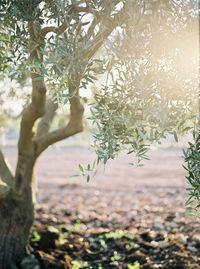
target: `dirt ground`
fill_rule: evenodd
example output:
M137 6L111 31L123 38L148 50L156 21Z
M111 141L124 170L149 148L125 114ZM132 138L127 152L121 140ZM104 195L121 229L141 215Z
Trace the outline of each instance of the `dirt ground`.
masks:
M141 168L135 168L128 164L133 161L131 156L123 154L116 160L109 162L104 171L104 167L100 167L97 176L88 183L84 177L71 178L69 177L77 173L79 163L85 166L93 161L95 156L89 149L81 147L68 147L59 149L51 148L40 157L37 168L38 187L37 194L37 215L31 242L32 252L39 260L41 268L131 268L135 269L152 268L164 268L168 269L179 268L192 269L200 268L200 220L186 216L185 202L187 198L186 187L188 186L184 177L185 172L182 166L183 162L181 150L172 148L156 150L150 153L151 160L145 162L145 166ZM4 152L14 169L16 162L16 149L12 147L5 147Z

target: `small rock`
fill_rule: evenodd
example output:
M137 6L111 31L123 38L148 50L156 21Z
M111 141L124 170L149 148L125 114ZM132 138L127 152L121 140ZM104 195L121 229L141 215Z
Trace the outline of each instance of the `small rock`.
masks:
M173 214L169 214L166 218L165 220L169 222L170 222L176 217L175 214L171 213Z
M155 242L157 241L152 241L151 243L153 247L158 248L165 248L169 246L170 244L167 242L163 241L159 241Z
M187 244L187 240L188 236L186 236L183 234L179 234L177 237L178 242L183 244L186 245Z
M187 249L192 252L197 252L198 251L197 248L196 248L192 246L188 246Z
M158 243L158 247L161 248L165 248L169 246L170 244L170 243L163 241L159 241Z
M177 224L174 222L172 222L168 225L173 229L177 228Z
M22 261L20 265L21 267L21 269L40 269L40 266L38 260L32 255L25 257Z
M154 269L161 268L163 268L163 265L161 264L155 264L151 267Z
M193 235L192 239L197 242L200 243L200 234L197 234Z
M164 230L164 225L161 223L155 223L154 227L155 229L160 231Z
M158 247L158 242L154 241L151 241L151 245L156 248Z
M157 248L153 250L153 253L157 254L158 252L159 254L160 250L161 249Z

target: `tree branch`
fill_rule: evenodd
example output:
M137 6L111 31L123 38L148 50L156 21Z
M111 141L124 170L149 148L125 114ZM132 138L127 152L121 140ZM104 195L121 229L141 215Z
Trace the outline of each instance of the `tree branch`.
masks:
M49 100L47 104L46 111L45 115L43 117L39 123L37 128L37 132L36 136L38 137L42 135L47 133L49 131L50 127L50 125L55 115L55 113L58 107L58 104L50 100Z
M0 149L0 174L1 180L7 184L7 185L12 186L13 186L14 182L14 177L9 164L4 155L2 151Z
M102 12L100 12L94 9L89 7L88 5L85 7L71 5L66 13L65 17L66 21L69 17L70 19L70 15L72 12L83 13L92 14L95 16L95 20L101 21L100 20L101 19L108 21L111 19ZM48 33L53 32L58 34L62 34L67 28L69 23L65 22L64 23L57 27L53 26L48 26L41 29L41 34L44 38ZM114 3L115 7L119 2L118 0Z
M32 155L34 150L32 140L35 134L33 130L34 125L36 120L44 115L46 107L46 87L44 81L44 77L39 74L35 72L34 67L31 74L32 84L32 96L30 105L24 110L22 117L20 129L20 136L18 146L20 154L23 150L27 154ZM39 62L43 62L43 56L40 52L40 48L44 46L44 40L41 36L41 29L39 24L34 22L29 24L30 39L34 47L30 55L30 62L34 64L34 60L38 60ZM35 44L39 45L35 49Z
M49 133L39 135L39 136L35 137L34 141L37 149L37 157L49 146L61 140L71 136L82 131L83 129L82 120L84 109L80 99L75 96L69 99L70 103L70 119L66 127L64 127ZM100 47L104 41L118 25L121 25L126 20L127 16L125 13L126 6L124 5L123 7L117 14L113 15L113 18L104 18L102 22L105 28L104 32L100 32L95 36L93 41L90 42L89 47L89 52L86 58L90 59ZM43 33L43 36L49 31L59 32L67 30L67 24L64 24L60 26L62 29L58 27L48 28L46 27L41 30L41 33ZM100 13L97 13L89 9L88 5L86 8L80 8L79 10L77 6L77 12L93 12L96 20L99 21ZM68 92L73 92L70 88ZM67 16L69 14L69 10Z
M65 22L64 23L57 27L52 26L48 26L41 29L41 33L42 37L45 37L48 33L53 32L58 34L62 34L67 28L69 23ZM66 13L65 18L66 21L69 17L70 19L70 14L73 12L80 12L91 13L95 13L96 11L91 9L87 7L83 7L75 6L71 5Z
M37 155L39 156L46 148L55 143L71 136L80 132L82 132L83 128L82 120L84 111L84 108L82 103L79 97L73 97L69 99L70 103L70 119L67 125L54 131L50 132L39 137L36 137L34 141L36 142L37 148Z
M65 23L61 24L61 25L57 27L53 26L48 26L44 28L42 28L41 32L41 36L44 37L49 33L52 32L59 34L65 33L63 32L67 29L68 25L67 23Z
M127 15L126 13L127 7L125 4L124 6L118 13L114 15L114 18L105 20L104 19L103 23L105 26L105 31L104 29L103 33L101 29L89 46L89 51L87 55L88 59L89 59L94 56L94 55L102 45L105 39L109 38L108 37L116 27L122 25L127 19Z

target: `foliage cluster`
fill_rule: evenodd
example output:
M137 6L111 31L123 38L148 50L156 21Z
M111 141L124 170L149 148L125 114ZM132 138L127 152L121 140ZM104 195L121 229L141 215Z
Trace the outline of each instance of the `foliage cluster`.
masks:
M95 98L96 103L91 108L92 115L91 120L97 125L97 129L94 146L96 150L99 160L104 160L104 164L109 158L113 159L118 152L125 149L129 153L135 152L139 161L147 158L146 154L152 144L156 142L160 143L162 138L166 138L166 134L173 134L176 141L178 140L178 134L183 134L193 129L197 119L198 111L198 26L196 18L189 8L185 9L184 4L180 10L166 4L155 6L152 5L137 22L137 27L132 21L107 45L109 62L106 68L107 72L105 82L101 89L96 93Z
M94 97L95 101L91 106L91 115L90 119L97 128L94 138L93 146L97 154L97 163L103 161L104 165L109 159L113 159L124 149L128 154L135 153L136 159L133 164L137 163L144 159L148 159L147 153L153 143L158 143L169 134L173 134L176 141L178 136L192 130L197 121L199 96L198 89L198 9L196 1L190 0L177 2L172 0L164 1L104 1L96 0L86 1L82 0L44 1L11 0L2 2L0 22L1 35L0 48L0 72L1 78L8 76L16 81L23 88L29 80L30 74L33 70L37 74L36 81L44 78L48 86L48 92L51 99L66 103L73 97L81 98L80 89L88 90L89 84L96 84L96 80L101 73L101 84L96 92ZM79 170L90 179L91 165L86 169L79 165ZM34 31L35 39L30 40L29 35L33 20L35 24ZM95 54L104 43L104 49L101 57ZM30 61L30 55L37 49L38 56ZM30 93L25 91L26 104L30 102ZM120 18L114 19L121 9ZM13 91L12 95L18 95L18 91ZM47 34L41 31L48 28ZM191 163L188 163L190 171Z

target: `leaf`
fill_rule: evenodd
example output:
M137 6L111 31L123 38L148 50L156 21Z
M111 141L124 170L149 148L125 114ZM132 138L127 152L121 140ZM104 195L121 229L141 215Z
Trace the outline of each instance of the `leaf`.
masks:
M87 175L87 184L90 180L90 175Z
M92 165L92 170L93 170L96 164L96 160L95 160Z
M38 64L36 62L35 64L35 68L38 73L40 72L40 68Z
M82 26L83 26L87 25L91 22L89 21L86 22L82 23L81 22Z
M192 199L191 201L192 197L193 196L190 196L185 203L186 206L192 203L193 201Z
M188 216L193 216L191 217L195 216L195 214L189 213L185 214Z
M141 138L145 139L143 140L148 140L147 136L140 130L138 130L139 135L140 133Z
M186 207L187 210L195 210L195 208L190 206Z
M88 164L87 169L89 172L91 169L90 164Z
M81 175L77 174L75 174L69 177L72 178L79 177Z
M31 239L32 242L38 242L40 240L40 236L37 231L33 231L33 237Z
M42 68L42 72L43 74L48 76L47 70L43 67Z
M15 72L10 75L9 76L10 79L12 79L19 73Z
M83 172L84 172L84 169L81 165L80 163L78 166L80 171Z
M53 233L59 233L59 231L56 227L52 226L50 226L48 227L48 231L49 231Z
M173 133L175 141L178 142L178 137L176 131L173 132Z
M43 77L37 77L32 79L35 81L38 81L43 79Z
M139 164L136 166L141 167L145 166L143 165L145 164Z

